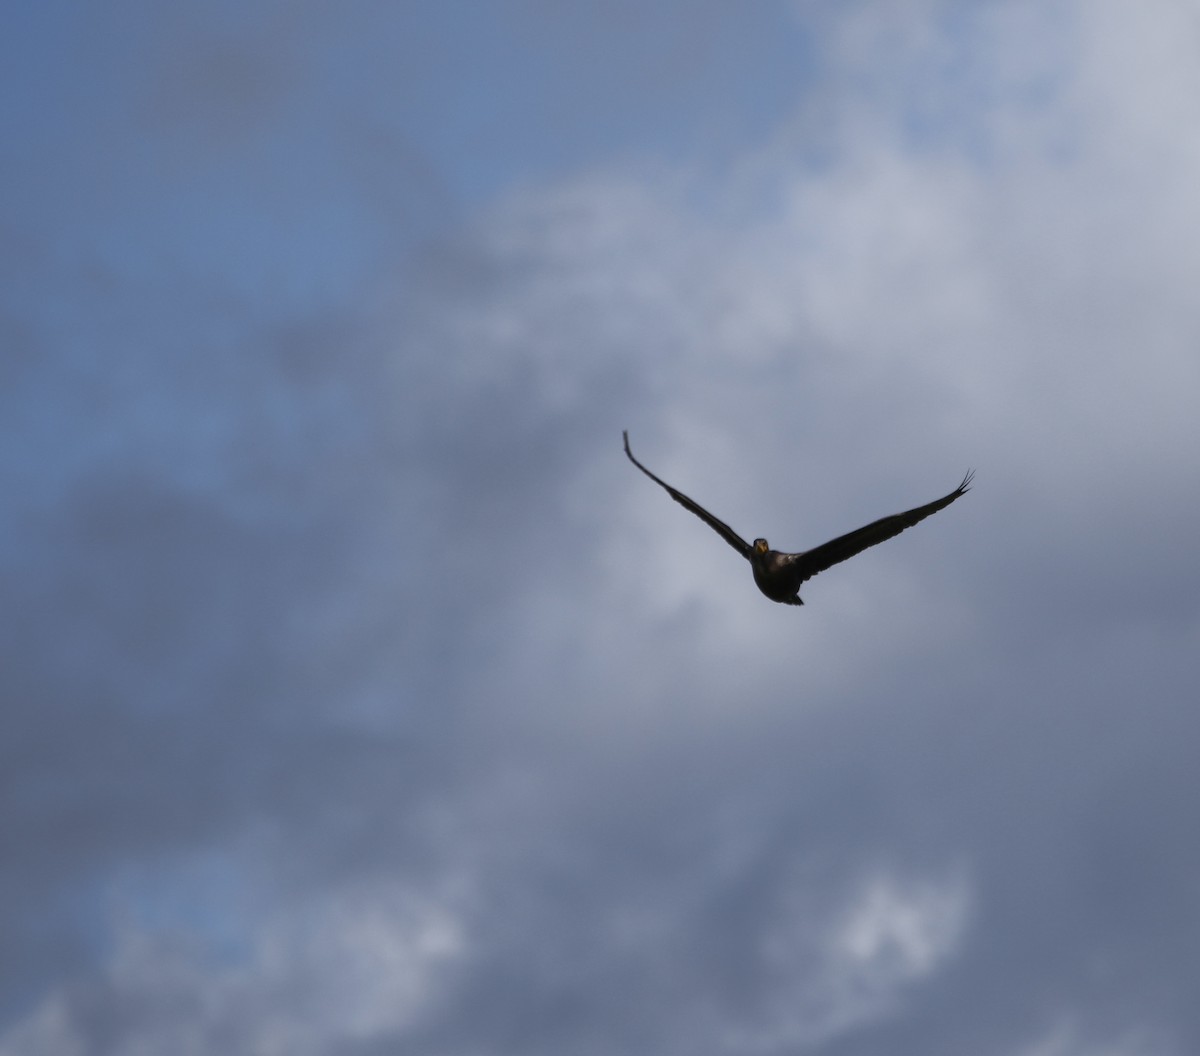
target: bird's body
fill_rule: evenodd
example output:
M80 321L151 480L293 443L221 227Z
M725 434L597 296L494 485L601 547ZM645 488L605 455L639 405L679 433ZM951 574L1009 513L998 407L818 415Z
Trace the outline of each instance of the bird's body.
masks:
M623 435L625 452L635 466L667 491L671 497L705 522L751 563L755 583L763 594L771 600L784 604L803 605L798 592L803 582L824 570L898 534L955 501L968 490L974 473L968 472L954 491L923 506L881 519L807 551L788 553L770 549L766 539L758 537L751 546L728 526L714 517L692 500L661 480L638 461L631 452L626 431Z
M797 577L795 562L788 559L796 556L769 549L766 545L766 541L762 539L763 546L761 550L755 549L750 559L755 583L763 594L771 600L781 603L799 605L803 604L798 593L802 579Z

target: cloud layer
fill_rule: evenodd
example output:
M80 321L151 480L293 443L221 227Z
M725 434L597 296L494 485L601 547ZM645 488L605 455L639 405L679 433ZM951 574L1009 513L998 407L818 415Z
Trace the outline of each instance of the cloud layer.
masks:
M0 469L11 501L0 526L4 608L0 1053L750 1053L1179 1056L1200 1047L1196 1010L1195 653L1200 640L1197 273L1200 25L1172 3L1005 4L973 9L924 3L780 6L745 30L706 8L682 43L668 21L625 28L632 9L577 17L514 2L495 28L272 4L141 25L140 7L27 26L28 56L5 76L35 99L37 56L79 49L96 90L65 74L41 114L11 103L4 116L30 145L11 171L28 211L5 213ZM746 534L795 550L944 493L973 465L978 483L961 504L806 585L804 610L770 605L722 541L632 470L619 449L624 427L646 464ZM478 130L489 111L473 70L498 71L496 111L561 90L622 127L553 146L535 117L509 151L483 143L476 172L439 138L436 117ZM736 86L721 122L649 75L651 55ZM619 89L619 62L548 63L557 43L600 40L642 72L643 126ZM464 73L461 95L449 95L434 44ZM689 135L646 147L674 119ZM728 134L742 108L757 134Z

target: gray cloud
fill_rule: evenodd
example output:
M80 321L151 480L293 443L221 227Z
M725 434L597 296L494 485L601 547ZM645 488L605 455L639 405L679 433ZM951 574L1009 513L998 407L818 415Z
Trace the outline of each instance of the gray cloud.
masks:
M356 50L363 27L343 27L326 53L319 28L293 25L286 49L234 25L169 76L161 107L140 107L153 151L172 138L229 168L213 193L289 217L378 188L343 229L335 208L304 237L272 243L279 218L206 241L161 199L147 208L187 240L165 270L147 268L146 243L83 242L67 262L31 225L5 308L4 473L13 497L2 524L3 759L0 1054L129 1052L924 1053L1169 1056L1195 1049L1194 798L1197 495L1192 102L1161 69L1192 78L1169 5L1008 7L969 17L922 3L900 24L868 5L800 7L801 25L822 42L820 76L766 139L711 170L611 161L511 191L443 229L455 207L432 164L391 216L387 188L403 159L432 157L414 130L273 193L262 190L290 167L255 154L253 127L293 145L296 101L324 95L304 144L369 143L337 120L366 99L299 75ZM741 530L797 548L943 492L972 464L979 482L966 500L902 538L813 580L797 613L768 605L721 542L631 471L618 446L627 426L644 461ZM102 231L146 188L93 203ZM250 264L212 265L230 245L261 239ZM346 266L306 259L325 229ZM427 200L446 211L410 227Z

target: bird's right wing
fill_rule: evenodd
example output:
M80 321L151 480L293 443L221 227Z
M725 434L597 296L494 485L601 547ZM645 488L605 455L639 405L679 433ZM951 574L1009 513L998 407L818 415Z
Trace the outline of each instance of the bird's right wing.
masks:
M706 523L747 560L751 559L752 547L727 525L709 513L698 504L660 479L650 471L633 456L629 444L627 430L623 433L624 441L624 449L631 462L645 474L667 491L672 498Z

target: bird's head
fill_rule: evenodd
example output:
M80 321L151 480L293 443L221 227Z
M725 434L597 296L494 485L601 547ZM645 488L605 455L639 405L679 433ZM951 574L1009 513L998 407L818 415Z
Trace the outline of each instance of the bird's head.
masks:
M766 539L761 537L754 540L753 547L754 553L758 555L762 555L767 553L769 549L769 545Z

